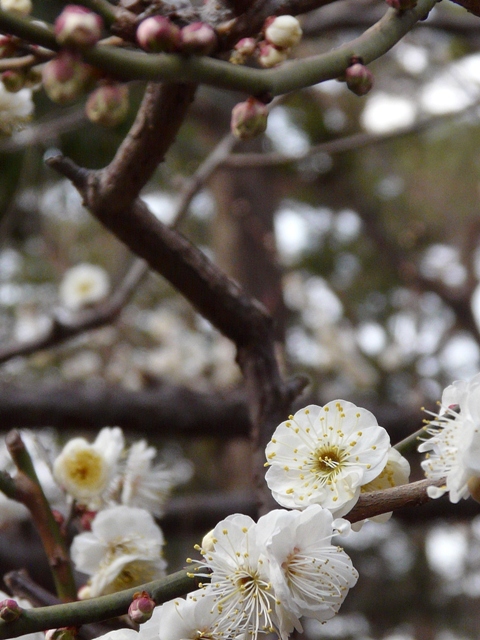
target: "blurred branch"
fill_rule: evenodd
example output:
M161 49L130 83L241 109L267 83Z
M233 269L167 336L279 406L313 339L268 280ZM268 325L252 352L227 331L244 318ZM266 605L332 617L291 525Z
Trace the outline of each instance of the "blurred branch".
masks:
M22 503L29 509L45 550L53 576L57 593L61 601L70 601L76 599L76 591L70 559L66 545L38 479L30 456L18 432L12 430L6 437L7 448L17 469L17 473L13 479L15 490L13 498Z
M361 57L366 64L382 56L410 31L417 21L423 19L436 4L436 0L420 0L415 8L401 13L391 9L374 25L357 38L327 53L289 62L274 69L255 69L203 56L183 56L176 54L150 54L104 46L97 46L84 53L84 60L121 80L142 79L183 83L201 83L221 88L242 91L255 95L267 92L276 95L291 92L323 81L341 76L350 63L352 56ZM30 19L18 17L0 10L0 29L56 51L58 47L52 29L41 27Z
M86 623L98 622L126 614L135 593L144 590L150 594L157 604L182 596L198 588L198 580L186 571L179 571L165 578L110 595L82 601L24 610L19 618L11 623L0 620L0 638L10 638L39 631L66 626L78 627Z
M112 323L118 316L134 294L140 282L146 274L148 270L146 263L142 260L137 259L133 263L120 285L110 297L110 298L91 309L84 310L73 315L65 309L59 309L55 314L50 329L43 335L33 340L0 347L0 364L18 356L25 356L56 345L87 331Z

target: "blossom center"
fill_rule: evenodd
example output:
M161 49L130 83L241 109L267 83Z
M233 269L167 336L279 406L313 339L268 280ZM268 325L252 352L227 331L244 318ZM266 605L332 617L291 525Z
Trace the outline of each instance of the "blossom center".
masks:
M325 445L315 451L314 458L313 471L322 476L335 476L340 471L344 457L344 453L340 447L336 445Z
M98 486L101 482L103 478L103 458L99 453L93 450L84 449L75 453L67 462L67 474L74 483L91 488Z

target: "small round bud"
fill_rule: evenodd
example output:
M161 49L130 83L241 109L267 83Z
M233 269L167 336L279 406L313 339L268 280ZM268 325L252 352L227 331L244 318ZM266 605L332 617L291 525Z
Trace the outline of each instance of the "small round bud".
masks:
M145 591L135 593L132 602L129 607L128 614L131 620L137 624L141 624L147 621L151 618L156 605L155 601L151 597L146 591Z
M180 46L182 53L190 53L200 55L207 55L211 53L217 45L217 37L213 28L208 24L201 22L194 22L182 28L180 32L181 43Z
M123 122L128 114L129 106L129 98L128 87L123 84L114 83L101 86L91 93L87 101L85 111L87 116L92 122L107 127L114 127Z
M15 600L11 599L5 599L0 602L0 619L6 622L12 622L20 617L22 609Z
M7 91L11 93L16 93L22 89L25 85L26 75L23 71L7 70L1 74L1 79L4 86Z
M179 49L181 40L180 31L177 26L164 16L152 16L142 21L138 27L136 33L137 42L143 49L149 52L173 52Z
M280 49L288 49L298 44L302 36L302 30L299 21L294 16L286 15L279 16L267 19L266 24L264 28L265 38L269 43Z
M12 36L6 35L0 35L0 58L5 58L13 56L17 50L17 46Z
M77 629L74 627L62 627L55 629L50 629L45 632L45 640L75 640L77 632Z
M22 16L26 16L30 14L32 10L32 4L31 0L0 0L0 7L3 11L8 12Z
M91 586L87 584L84 585L78 589L77 596L78 600L85 600L91 598Z
M251 139L265 132L267 126L268 110L265 104L254 98L250 97L244 102L239 103L233 108L231 118L231 131L238 139L243 140Z
M281 63L287 59L287 54L286 50L280 50L270 43L266 41L262 41L259 45L258 61L261 66L265 68L270 68L276 66Z
M391 7L399 11L405 11L414 8L417 4L417 0L386 0L387 4Z
M256 49L257 43L255 38L247 37L248 38L243 38L237 42L231 55L229 61L233 64L244 64L247 59L248 58L253 55Z
M67 5L56 19L55 24L55 36L60 45L84 48L93 46L98 42L101 36L103 26L103 22L100 16L84 7L77 5Z
M347 68L345 72L345 80L348 88L354 93L359 96L365 95L372 89L374 82L374 77L370 70L364 65L359 62L356 62Z
M210 531L203 537L201 545L202 553L208 553L214 550L214 542L213 529Z
M42 70L43 86L45 91L51 100L59 104L66 104L73 101L82 95L92 78L93 72L92 68L88 65L82 62L81 58L75 53L64 50L59 53L55 58L46 63Z

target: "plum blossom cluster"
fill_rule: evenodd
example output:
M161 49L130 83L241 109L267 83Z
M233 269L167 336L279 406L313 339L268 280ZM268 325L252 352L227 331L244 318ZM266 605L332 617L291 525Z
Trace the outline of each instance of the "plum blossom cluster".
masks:
M420 444L417 451L428 454L422 464L426 477L432 480L447 480L441 487L429 486L428 491L430 497L437 498L448 492L450 501L456 503L471 496L478 500L480 496L480 373L469 380L456 381L443 391L439 414L432 414L432 419L427 421L425 430L429 438Z

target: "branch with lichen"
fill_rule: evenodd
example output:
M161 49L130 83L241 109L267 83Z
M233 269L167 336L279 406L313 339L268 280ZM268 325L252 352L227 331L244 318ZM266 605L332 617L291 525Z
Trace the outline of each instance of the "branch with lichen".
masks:
M13 479L3 472L0 477L0 488L7 496L20 502L29 509L45 550L52 573L57 593L60 599L64 601L70 601L76 599L76 591L71 564L67 548L64 540L36 474L31 458L18 432L13 430L6 436L6 444L9 452L17 468L17 473Z
M340 77L351 63L352 58L357 57L367 64L382 56L409 32L418 21L424 18L435 5L438 0L420 0L415 8L401 13L391 9L374 25L357 38L329 52L289 62L272 69L255 69L204 56L186 56L178 54L152 54L106 46L96 46L82 54L85 61L106 72L117 79L126 81L136 79L190 83L199 83L230 90L243 91L252 95L269 93L274 96L283 94L310 86L323 81ZM57 51L59 47L51 28L40 26L33 20L16 16L0 10L0 29L25 40Z

